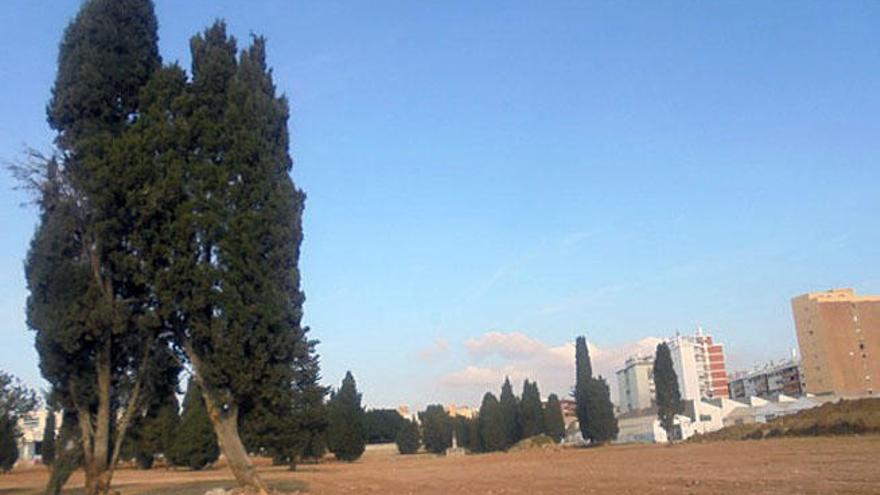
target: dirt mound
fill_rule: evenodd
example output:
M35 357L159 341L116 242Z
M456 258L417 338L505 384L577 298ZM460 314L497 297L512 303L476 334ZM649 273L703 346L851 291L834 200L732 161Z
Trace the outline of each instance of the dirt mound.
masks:
M561 448L561 446L551 438L542 434L524 439L512 446L508 451L511 452L515 452L539 449L554 449Z
M740 440L785 437L867 434L880 434L880 398L873 399L843 400L827 403L817 407L774 419L769 422L730 426L717 431L702 435L696 435L688 441L695 442L726 440Z

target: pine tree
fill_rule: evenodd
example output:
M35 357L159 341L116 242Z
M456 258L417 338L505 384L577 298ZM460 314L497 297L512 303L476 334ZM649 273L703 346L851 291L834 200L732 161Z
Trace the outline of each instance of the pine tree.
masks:
M614 406L610 399L610 390L604 378L600 376L591 380L590 386L590 400L588 403L588 413L589 423L587 424L588 438L592 444L600 444L608 442L616 438L618 431L617 421L614 415Z
M590 439L589 428L589 423L591 419L589 416L593 380L592 373L592 368L586 340L584 336L579 336L576 340L576 381L574 393L574 397L576 404L576 414L578 419L580 431L584 440Z
M505 378L499 399L502 415L505 434L505 449L519 442L522 438L522 429L519 400L514 394L509 378Z
M49 408L44 428L41 446L41 457L43 465L51 466L55 459L55 411Z
M563 414L557 394L550 394L544 409L544 434L558 442L564 438L565 434L565 427Z
M173 465L189 467L194 470L200 470L218 459L220 451L207 411L202 394L194 380L190 379L184 399L181 417L173 442L168 453L168 459Z
M452 444L453 427L452 420L442 405L436 404L427 406L426 411L419 413L423 431L422 435L424 444L427 451L436 454L443 454Z
M488 392L484 396L481 405L478 418L478 426L480 441L480 451L485 452L492 452L506 449L508 441L507 432L505 427L504 416L501 405L492 393Z
M340 389L332 393L328 405L328 412L329 424L327 432L327 443L330 450L339 460L352 462L360 457L365 450L364 411L361 405L361 395L357 390L355 380L349 370L343 380Z
M658 418L662 427L666 432L669 443L673 442L674 419L676 415L682 413L683 409L677 376L674 369L669 346L663 342L657 345L653 369L656 398L656 403L658 410Z
M399 430L396 436L395 441L400 454L405 455L415 454L418 450L421 444L419 425L413 420L405 420L404 424Z

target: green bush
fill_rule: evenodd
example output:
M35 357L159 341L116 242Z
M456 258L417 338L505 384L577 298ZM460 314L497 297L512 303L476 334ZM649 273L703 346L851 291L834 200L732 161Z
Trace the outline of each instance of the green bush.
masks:
M421 442L419 428L418 424L414 421L406 421L399 431L396 438L396 442L399 453L405 455L415 454L419 449Z

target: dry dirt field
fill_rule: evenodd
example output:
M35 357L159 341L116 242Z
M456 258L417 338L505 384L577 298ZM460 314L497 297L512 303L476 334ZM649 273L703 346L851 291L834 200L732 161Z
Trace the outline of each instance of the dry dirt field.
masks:
M677 445L673 447L650 445L630 445L599 448L520 452L445 458L425 455L402 457L381 449L371 450L358 462L351 464L330 462L303 466L295 474L279 468L263 467L262 471L270 483L288 491L305 485L312 494L358 493L404 493L452 495L459 493L523 494L548 493L680 494L833 493L861 494L880 493L880 436L798 438ZM121 469L115 477L116 487L124 495L149 494L201 495L210 488L231 486L226 469L216 469L200 472ZM0 495L22 495L36 493L46 477L44 470L32 469L0 475ZM71 488L80 485L82 478L78 475L72 479Z

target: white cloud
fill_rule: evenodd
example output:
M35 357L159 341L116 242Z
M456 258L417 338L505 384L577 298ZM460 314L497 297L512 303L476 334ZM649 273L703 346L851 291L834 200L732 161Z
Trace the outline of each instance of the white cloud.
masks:
M482 366L477 363L472 363L459 370L443 376L440 381L441 387L473 392L474 397L490 390L497 393L505 377L509 376L517 389L524 378L538 381L543 395L551 393L567 396L573 385L575 372L574 367L575 346L572 341L553 346L519 331L509 332L493 331L465 342L465 347L472 360L480 361L492 356L498 361L490 366ZM608 381L614 397L616 395L616 370L622 367L626 358L635 354L652 354L661 339L656 337L648 337L638 341L603 347L588 342L594 373L603 375Z
M543 351L546 347L543 343L527 336L521 332L513 332L507 333L491 331L476 339L470 339L464 343L470 355L478 358L496 354L504 358L511 359L523 358L533 356Z

